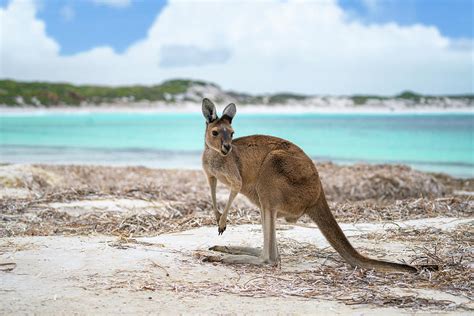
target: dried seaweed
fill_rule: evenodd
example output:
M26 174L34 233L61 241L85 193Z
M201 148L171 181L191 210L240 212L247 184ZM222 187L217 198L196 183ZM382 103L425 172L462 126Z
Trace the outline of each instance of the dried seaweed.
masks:
M149 268L136 271L122 271L114 275L113 286L108 282L102 282L100 276L96 279L87 278L91 289L106 283L106 289L125 288L137 291L173 291L185 295L208 296L218 296L223 293L251 297L299 297L307 299L323 299L334 300L350 305L369 304L381 307L392 307L415 310L472 310L474 269L468 265L473 261L474 254L470 253L466 240L453 238L452 234L469 235L473 232L469 225L460 225L456 231L424 231L423 240L443 240L444 244L433 257L433 250L422 240L411 252L411 261L422 261L428 257L442 267L438 272L423 270L416 274L396 273L381 273L370 270L352 269L330 249L319 249L313 245L299 242L291 239L282 239L280 247L284 253L281 265L277 267L258 267L247 265L228 265L235 276L221 281L184 281L179 274L172 274L166 268L151 262ZM221 263L200 263L209 255L220 256L210 252L196 251L194 264L204 264L221 265ZM390 236L396 239L403 239L403 231L394 230ZM451 300L449 295L455 295L463 298L462 302ZM442 296L423 295L423 291L433 291ZM372 234L373 238L382 239L385 234ZM466 256L464 260L450 260L461 255ZM364 252L371 252L367 248Z
M60 192L70 190L100 192L106 194L130 194L139 191L142 195L146 192L150 194L150 198L163 198L176 201L190 193L208 194L208 190L206 180L201 171L185 170L161 170L142 167L114 167L92 166L55 166L45 165L25 166L8 165L0 167L9 176L7 180L3 181L0 173L0 188L7 186L18 188L28 189L33 196L40 196L53 192ZM371 199L381 200L392 200L423 197L430 198L441 197L456 190L474 190L474 181L470 179L457 179L441 174L430 174L417 171L405 166L397 165L376 165L358 164L350 166L341 166L330 163L317 163L318 170L327 196L333 201L355 201Z
M35 166L28 176L0 184L0 190L7 186L26 190L28 197L5 196L0 201L0 237L64 235L89 235L94 234L118 236L118 242L109 245L123 250L137 245L148 246L134 240L138 236L152 236L215 224L212 214L207 183L200 171L168 170L156 170L139 167L47 166ZM165 267L151 266L150 272L143 271L114 282L113 287L129 287L138 291L171 290L210 296L228 293L242 296L261 297L275 296L280 297L296 296L304 298L335 299L346 304L370 304L403 308L437 310L470 309L473 305L456 303L450 300L421 298L409 291L413 289L435 290L463 297L473 302L474 233L471 225L461 225L449 232L433 228L418 229L389 226L383 234L370 233L356 237L410 243L409 264L437 264L442 267L438 272L422 271L417 275L385 274L350 268L330 249L317 249L314 245L298 243L292 240L282 240L280 245L284 262L279 268L240 266L230 266L238 277L223 283L202 282L188 283L170 276ZM455 195L455 190L472 190L472 180L461 180L442 175L431 175L415 171L403 166L370 165L338 166L329 163L317 165L332 209L339 222L385 222L443 216L473 218L474 202L472 195ZM160 202L160 213L96 211L75 215L52 207L50 203L92 200L109 200L118 198ZM229 216L229 225L260 223L259 211L243 199L238 199ZM310 263L312 268L299 271L291 268L303 262ZM200 259L211 254L196 252L196 263L203 264ZM378 250L360 249L373 257ZM304 216L300 221L302 226L311 221ZM226 195L227 191L220 186L219 194Z

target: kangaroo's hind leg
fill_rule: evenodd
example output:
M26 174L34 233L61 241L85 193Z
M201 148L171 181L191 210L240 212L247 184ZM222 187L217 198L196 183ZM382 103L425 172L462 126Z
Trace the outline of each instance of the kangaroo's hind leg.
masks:
M211 256L204 259L207 261L217 261L232 264L249 264L256 265L277 264L279 260L278 250L276 244L275 224L276 218L276 213L268 210L262 210L262 225L264 237L264 246L263 250L255 248L239 247L234 247L216 246L209 249L212 250L218 251L226 253L223 257L217 257Z

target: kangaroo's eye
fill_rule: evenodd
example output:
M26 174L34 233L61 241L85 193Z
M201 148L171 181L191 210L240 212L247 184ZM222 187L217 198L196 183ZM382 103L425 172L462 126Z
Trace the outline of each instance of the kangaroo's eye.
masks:
M214 136L218 136L218 131L214 131L216 130L212 131L212 135Z

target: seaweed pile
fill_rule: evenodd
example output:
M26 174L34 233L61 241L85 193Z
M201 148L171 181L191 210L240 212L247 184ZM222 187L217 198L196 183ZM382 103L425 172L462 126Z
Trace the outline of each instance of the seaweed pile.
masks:
M152 236L216 224L212 215L208 187L204 176L200 171L172 170L158 170L141 167L55 166L37 165L31 166L6 165L0 167L0 237L35 236L77 236L99 235L118 236L117 246L126 248L123 244L138 243L135 237ZM355 241L365 239L380 241L407 242L407 257L412 264L438 264L441 268L438 272L422 271L414 276L394 273L384 274L351 268L339 259L332 249L319 249L314 245L297 243L292 240L282 240L282 267L266 268L243 266L231 267L238 276L224 283L171 283L166 280L174 276L158 278L146 274L130 276L123 280L123 286L142 291L176 290L203 295L216 295L224 293L255 297L276 296L281 297L294 296L306 298L331 298L349 304L374 304L378 306L395 306L400 308L449 310L458 309L470 310L472 306L441 299L421 299L411 292L412 288L438 291L468 298L472 304L474 276L474 230L472 225L460 225L452 230L402 228L392 225L383 233L370 233L359 236ZM318 167L330 206L339 222L381 223L438 217L473 218L474 196L465 192L474 192L474 179L455 179L445 175L418 172L405 166L389 165L366 165L340 166L330 163L321 163ZM85 208L71 214L64 206L74 203L121 200L149 202L155 209L143 207L139 210L132 206L122 212ZM229 217L229 225L260 223L259 211L243 198L237 198ZM312 262L312 268L298 271L287 268L302 262ZM218 194L221 208L226 199L227 189L218 186ZM298 225L313 225L309 218L303 217ZM378 253L362 247L361 251L375 257ZM197 260L208 254L197 251L194 255ZM394 287L401 292L395 294Z
M184 230L205 225L214 225L211 209L208 186L202 172L186 170L158 170L141 167L56 166L38 165L37 166L0 166L0 187L3 197L0 201L1 215L0 236L57 235L65 234L78 235L95 233L108 235L149 236ZM471 196L453 194L453 186L445 184L433 175L418 172L404 166L374 165L337 166L331 163L318 165L331 208L339 222L403 220L442 216L467 217L473 216L474 202ZM96 210L72 215L59 209L51 207L52 203L80 201L113 200L122 198L160 203L160 215L149 212L111 212ZM234 202L234 210L229 217L230 224L260 223L259 211L243 197ZM226 189L220 186L218 192L222 197L220 207L225 201ZM462 180L464 187L474 185L474 180ZM302 217L301 223L311 222L308 218ZM9 196L13 190L23 190L19 197L15 191Z

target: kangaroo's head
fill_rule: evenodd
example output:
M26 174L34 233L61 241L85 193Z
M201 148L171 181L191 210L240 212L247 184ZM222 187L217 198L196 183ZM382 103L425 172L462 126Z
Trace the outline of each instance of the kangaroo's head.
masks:
M215 106L208 98L204 98L202 104L202 111L206 121L205 141L207 146L225 156L231 152L232 148L232 139L234 132L232 126L231 127L232 120L236 113L236 108L235 104L231 103L227 105L222 114L222 118L218 118Z

